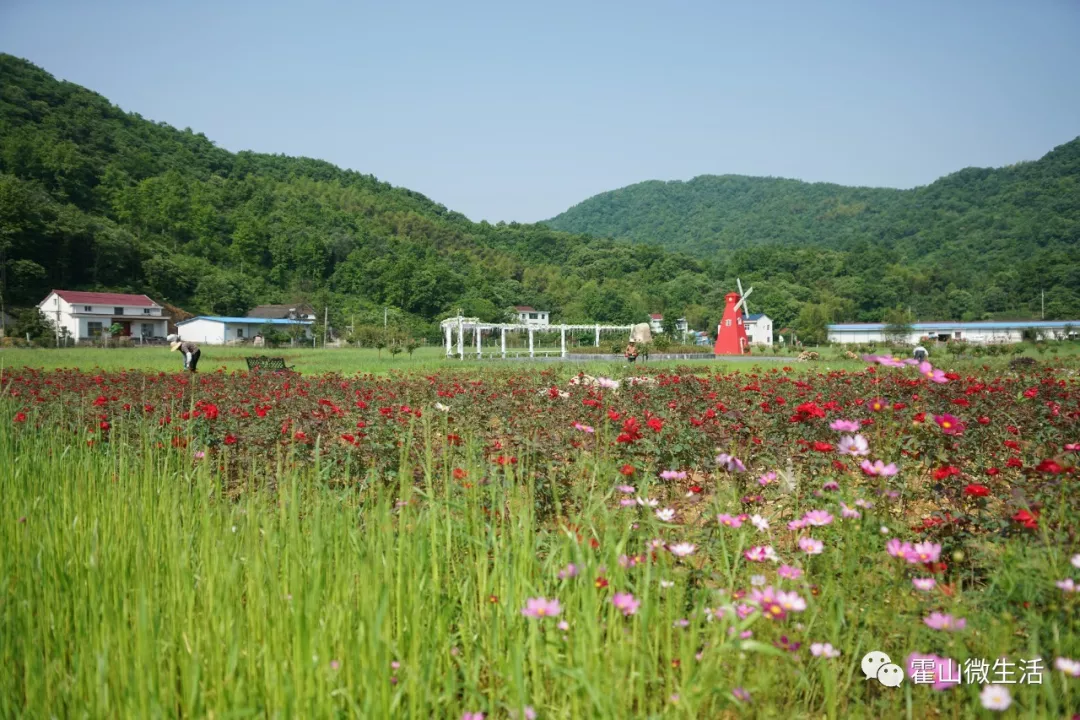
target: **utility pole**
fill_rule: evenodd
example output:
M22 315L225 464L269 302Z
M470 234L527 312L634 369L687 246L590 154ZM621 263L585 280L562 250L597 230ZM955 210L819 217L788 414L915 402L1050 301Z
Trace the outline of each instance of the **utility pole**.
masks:
M384 331L387 327L388 323L388 308L384 306Z
M327 343L328 329L328 307L324 305L324 333L323 344L325 349Z
M1045 291L1044 288L1041 292L1041 319L1045 321Z
M55 316L56 316L55 322L56 344L58 349L60 345L60 318L59 301L59 297L57 297L55 302L56 306Z

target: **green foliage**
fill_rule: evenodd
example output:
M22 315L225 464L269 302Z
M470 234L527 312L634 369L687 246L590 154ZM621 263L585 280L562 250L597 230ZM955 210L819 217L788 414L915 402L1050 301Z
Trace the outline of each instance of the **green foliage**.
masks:
M888 341L896 343L905 342L910 338L913 331L912 325L913 321L908 311L902 308L896 308L886 311L883 319L886 324L884 331L884 335Z
M525 303L552 312L554 322L639 322L655 307L678 308L692 300L714 309L723 306L722 293L714 287L715 269L708 263L655 248L553 231L540 225L474 223L417 193L312 159L225 151L200 134L126 114L100 96L9 55L0 55L0 242L0 260L8 270L3 299L12 306L33 306L53 287L146 292L158 300L206 314L241 314L255 303L307 300L331 309L333 327L382 321L382 307L389 307L409 332L438 340L436 319L458 311L490 321L504 320L502 308Z
M882 321L886 309L909 305L918 319L976 320L1001 311L1016 317L1039 317L1041 288L1046 290L1046 319L1080 318L1080 138L1055 148L1040 160L997 169L968 168L913 190L858 188L782 179L735 176L701 176L687 182L645 182L592 197L546 223L559 230L630 239L706 258L721 258L725 287L737 276L756 286L753 308L764 310L782 327L793 322L804 302L823 302L828 294L851 302L845 320Z

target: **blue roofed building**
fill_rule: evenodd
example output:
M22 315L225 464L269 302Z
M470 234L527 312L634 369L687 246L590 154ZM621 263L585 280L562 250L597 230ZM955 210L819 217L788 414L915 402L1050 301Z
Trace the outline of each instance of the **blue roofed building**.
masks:
M1018 320L1010 321L965 322L955 321L917 322L912 324L910 336L899 341L911 345L922 342L955 340L981 344L1021 342L1025 330L1034 330L1046 339L1063 339L1068 335L1074 337L1080 332L1080 320L1070 321L1031 321ZM842 323L828 325L828 341L835 343L884 343L886 323Z
M210 316L198 316L177 323L177 332L181 340L210 345L223 345L228 343L245 342L253 338L269 326L276 330L288 331L293 328L300 328L303 332L302 336L311 339L313 322L309 319L288 319Z

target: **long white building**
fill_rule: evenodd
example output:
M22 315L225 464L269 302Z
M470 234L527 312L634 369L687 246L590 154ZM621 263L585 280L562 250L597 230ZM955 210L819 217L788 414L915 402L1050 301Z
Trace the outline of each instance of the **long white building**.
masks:
M76 341L96 338L107 333L113 325L120 325L121 337L147 338L165 338L168 333L168 315L164 314L162 306L145 295L54 290L37 306L58 332L65 329L70 337Z
M310 339L313 322L309 320L276 319L243 317L199 316L177 323L177 331L181 340L210 345L222 345L229 342L249 340L259 333L263 327L271 326L277 329L287 329L283 326L299 326L303 328L303 337Z
M1015 321L969 322L952 321L912 323L910 335L899 342L913 345L921 342L954 340L983 344L1020 342L1025 330L1033 329L1041 333L1043 337L1061 339L1070 333L1074 336L1080 331L1080 320L1074 321ZM829 342L849 344L886 342L885 323L849 323L828 325L828 338Z
M748 338L748 341L752 344L771 346L773 343L773 324L771 319L765 313L756 313L746 317L744 323Z

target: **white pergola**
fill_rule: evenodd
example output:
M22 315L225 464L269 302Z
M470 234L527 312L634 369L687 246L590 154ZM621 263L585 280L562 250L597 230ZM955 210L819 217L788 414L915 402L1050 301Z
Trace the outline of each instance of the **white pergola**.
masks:
M506 338L507 331L526 331L528 338L528 356L552 355L556 352L552 350L536 350L534 344L534 336L537 331L560 332L560 344L559 357L566 357L568 353L566 339L567 331L593 331L595 335L595 346L599 348L601 332L610 331L629 332L633 326L629 325L553 325L545 327L518 323L485 323L476 318L467 318L459 316L445 319L440 323L444 336L447 357L458 356L461 360L466 357L465 332L472 332L475 348L469 350L470 357L474 352L477 358L483 358L482 337L484 332L500 331L499 352L489 352L488 357L498 355L503 358L507 357ZM454 347L455 343L456 334L456 352Z

